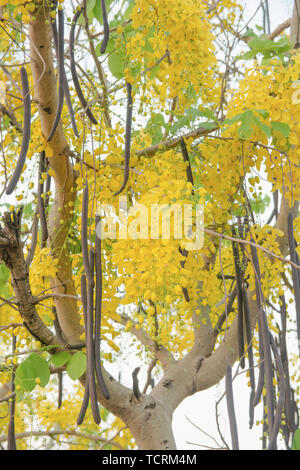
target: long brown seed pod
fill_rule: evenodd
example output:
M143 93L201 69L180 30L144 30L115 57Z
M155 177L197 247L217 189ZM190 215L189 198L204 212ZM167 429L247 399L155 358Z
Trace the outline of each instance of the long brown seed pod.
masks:
M63 334L58 318L56 307L52 307L52 312L54 316L53 323L54 328L56 336L62 345L66 345L67 344L63 336Z
M274 207L272 212L269 218L266 223L268 225L269 225L275 216L275 220L277 220L278 216L278 191L277 189L274 193L273 191L273 197Z
M27 267L29 267L33 259L37 243L38 233L38 229L39 221L38 216L36 211L35 213L31 231L31 235L32 235L30 248L26 257L26 258L25 262Z
M263 407L262 405L263 411L263 417L262 436L262 450L266 450L267 446L267 432L268 428L267 423L267 414L266 407L267 409L266 397L267 396L263 395Z
M96 120L87 104L82 92L78 78L76 70L74 51L75 29L77 21L80 16L82 12L82 9L77 11L73 18L70 30L69 44L70 60L70 67L73 81L76 92L82 107L90 121L94 124L97 124L97 120Z
M49 173L47 173L47 175L45 185L45 195L44 204L45 210L47 210L49 203L49 198L50 200L49 193L51 185L51 177Z
M11 393L14 394L12 398L10 399L9 404L9 418L8 429L7 450L16 450L15 427L15 411L16 399L14 392L15 394L15 382L14 384L15 377L15 373L16 372L12 371L11 382ZM15 352L16 344L16 337L14 334L12 337L12 350L13 354Z
M296 260L296 264L300 266L300 259L298 254L296 250L295 252ZM299 282L300 285L300 270L297 270Z
M102 16L103 20L104 32L104 36L100 49L101 54L104 54L106 50L107 45L109 40L109 26L107 12L105 1L106 0L101 0Z
M270 333L270 342L273 353L275 360L278 373L279 383L279 397L277 405L276 410L272 431L270 435L269 442L268 450L276 450L276 444L277 438L281 423L283 409L284 409L286 386L283 366L281 360L275 341L272 335Z
M45 211L44 202L42 196L44 188L44 183L42 179L42 173L46 170L46 166L45 151L40 152L39 172L39 176L37 196L38 208L38 210L40 218L42 237L41 238L41 245L43 249L46 245L46 244L48 237L48 232L46 215Z
M73 131L76 137L79 137L79 134L77 126L73 107L70 95L70 92L67 78L66 76L65 67L63 68L64 80L64 93L71 121L71 126L72 124ZM51 22L52 31L53 35L54 45L56 52L56 56L58 60L58 38L56 22L55 20Z
M87 229L88 223L88 199L89 197L88 184L86 183L83 193L82 203L81 224L81 234L82 254L83 262L85 273L89 283L93 284L93 277L91 269L89 262L88 245Z
M250 385L251 389L249 405L250 423L250 429L253 425L254 411L254 406L253 402L255 394L255 383L254 362L253 355L252 336L252 332L250 320L250 314L247 291L244 285L242 291L243 310L244 314L246 330L247 346L249 370Z
M103 394L106 399L110 398L109 392L105 383L102 370L100 357L101 345L101 327L102 305L102 297L103 283L102 272L101 249L101 237L96 234L95 237L95 261L96 283L95 316L95 363L96 375L98 383L101 388ZM95 221L96 227L100 224L100 217L97 213Z
M234 259L235 272L236 276L237 292L238 314L238 344L240 363L242 368L246 367L245 366L244 351L244 337L243 304L243 295L242 291L243 281L239 257L238 247L236 243L232 242L233 255ZM233 228L233 235L235 238L235 231Z
M132 96L132 85L128 82L126 83L127 93L127 103L126 124L125 137L124 160L124 173L123 182L121 188L113 195L115 196L121 193L125 188L128 181L129 175L130 154L131 144L131 140L132 118L132 107L133 103Z
M294 266L292 266L292 279L293 283L295 300L296 312L297 336L298 342L299 356L300 354L300 285L298 273ZM297 263L297 253L295 249L294 233L293 226L293 216L292 212L289 212L288 219L288 237L290 254L290 258L293 263Z
M218 321L214 328L214 336L217 337L217 336L221 330L224 322L233 309L233 305L236 297L237 290L236 285L225 300L225 308L223 312L219 317Z
M31 102L29 90L29 86L27 73L25 68L21 67L20 73L22 86L22 92L24 107L24 120L21 149L18 160L11 179L6 190L6 194L9 195L13 192L18 182L22 172L25 162L28 150L30 140L31 130Z
M256 392L253 399L253 405L254 407L257 406L261 398L263 390L264 384L264 364L262 361L259 368L259 374L258 379ZM262 356L260 356L260 359L262 359Z
M280 353L281 359L283 366L285 378L286 385L285 404L285 410L286 422L289 432L294 432L297 428L295 424L291 391L290 378L288 358L287 350L286 337L286 333L287 323L286 325L287 315L285 297L280 295L280 299L281 325L281 330L279 334L280 344Z
M93 312L94 310L93 305L94 281L90 282L88 279L87 288L87 305L86 328L86 335L87 367L87 378L89 385L89 391L91 407L94 421L98 425L101 421L98 403L97 398L95 376L95 356L93 332L94 318ZM89 253L89 262L93 276L94 270L94 253L92 248Z
M79 414L77 418L77 425L79 425L83 422L89 402L89 386L87 373L86 372L85 387L84 395L81 408ZM83 309L84 317L85 331L87 327L87 295L86 276L83 274L81 277L81 298Z
M233 395L232 380L232 369L230 365L228 365L226 371L225 382L227 407L229 419L232 444L232 450L239 450L239 444L237 424L235 412Z
M185 142L183 138L181 138L180 142L182 155L183 155L184 162L188 163L187 164L186 170L187 180L189 182L193 185L194 185L194 183L192 171L191 167L190 160L186 146Z
M81 425L84 419L89 402L89 390L87 378L86 379L85 387L84 394L84 395L80 411L79 412L77 419L77 424L78 426Z
M139 389L138 374L140 370L140 367L136 367L132 373L133 387L133 392L136 398L138 399L141 397L141 393Z
M64 99L65 82L64 59L64 16L63 9L58 9L58 33L57 38L58 46L57 50L58 50L57 58L58 68L58 78L59 82L58 95L58 100L56 114L53 123L52 128L47 140L49 142L52 138L57 128L58 124L60 120L63 107Z
M255 390L251 390L250 394L249 405L249 428L252 429L254 422L254 407L253 403L255 394Z
M262 336L261 329L261 319L259 315L258 316L258 326L259 348L259 355L260 359L259 370L259 374L257 383L257 387L253 400L253 407L257 406L261 398L263 392L264 384L264 353Z
M261 277L258 257L256 249L252 244L251 246L252 260L255 272L256 296L259 309L259 320L260 318L259 327L260 329L264 355L264 369L265 375L266 393L266 397L268 413L268 424L269 436L272 430L274 419L274 407L273 384L272 363L270 345L270 340L267 319L265 312L262 306L262 298Z
M59 410L60 409L62 404L63 390L63 373L64 372L60 371L58 373L58 405L57 405Z
M192 172L190 162L189 156L187 150L184 139L182 137L180 142L182 154L184 161L188 163L186 170L187 181L194 185ZM188 290L186 287L182 287L182 291L186 302L190 301ZM188 254L188 251L179 247L179 251L181 255L187 258ZM181 268L182 267L184 267L185 263L185 261L180 261ZM194 194L194 192L192 189L192 194Z

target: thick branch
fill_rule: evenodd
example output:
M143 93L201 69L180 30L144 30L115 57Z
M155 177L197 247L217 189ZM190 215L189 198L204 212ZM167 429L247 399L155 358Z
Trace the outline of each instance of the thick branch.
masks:
M11 281L15 296L15 303L17 306L24 323L34 336L47 345L54 344L59 344L59 340L46 326L40 318L37 313L34 300L29 283L29 274L23 254L23 247L19 237L20 231L21 213L17 213L4 213L4 222L5 226L1 230L1 236L9 241L9 246L5 248L0 248L0 260L4 262L11 272ZM11 214L14 217L12 222Z
M292 18L289 18L284 22L278 25L274 30L268 37L269 37L269 39L273 40L283 31L291 26Z
M68 294L69 297L56 296L55 301L58 318L65 338L70 343L78 343L81 332L76 299L71 297L77 295L72 278L71 264L66 244L66 240L71 220L71 212L70 203L74 202L76 194L74 172L68 156L70 152L62 127L61 120L53 137L47 147L51 153L47 155L50 167L54 170L55 192L55 199L49 216L49 238L53 257L58 260L57 279L50 279L54 294ZM53 61L51 39L52 39L51 22L48 10L44 7L34 12L35 19L30 22L29 29L31 60L31 65L34 82L35 98L37 102L43 135L46 140L51 131L57 105L57 83L53 66Z
M24 439L32 437L30 436L43 437L51 437L53 438L60 435L70 436L74 436L95 442L104 445L109 444L118 449L123 450L123 447L118 443L112 440L103 438L99 436L78 431L74 430L49 431L48 431L31 431L19 433L18 432L15 436L16 439ZM0 435L0 442L7 442L7 435Z
M22 134L22 128L18 122L12 110L0 103L0 113L1 113L7 116L10 120L11 124L15 127L18 132Z
M165 151L176 147L181 143L182 138L187 139L195 139L204 136L213 132L220 128L217 126L209 130L201 127L193 131L187 133L179 137L169 139L158 144L150 146L144 149L136 151L135 153L137 157L144 156L152 156L158 151Z
M165 371L169 365L176 363L175 359L169 351L164 347L159 345L141 328L136 328L136 323L125 314L121 314L120 317L120 323L125 326L129 321L133 324L130 332L135 335L138 340L155 355L155 356L161 363Z

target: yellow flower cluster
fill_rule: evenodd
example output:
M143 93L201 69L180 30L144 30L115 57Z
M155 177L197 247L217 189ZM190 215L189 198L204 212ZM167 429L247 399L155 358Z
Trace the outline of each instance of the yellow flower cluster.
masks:
M248 144L244 149L244 165L247 171L251 167L259 171L264 165L268 180L273 186L273 190L278 189L291 202L299 198L300 177L299 164L299 128L300 106L297 102L297 82L300 72L300 56L297 51L292 57L288 65L274 59L269 66L257 66L253 69L248 70L244 79L240 81L238 90L233 96L228 107L228 117L236 115L248 109L264 110L268 113L266 118L259 117L264 124L272 127L272 122L282 123L289 127L288 135L283 135L276 127L272 129L272 142L270 143L260 128L256 127L249 140L259 142L265 145L265 148L253 145L250 154ZM236 125L228 131L231 136L236 130Z
M141 77L132 76L131 71L137 64L142 64L142 71L146 72L147 88L150 92L149 96L156 96L159 103L164 103L167 98L179 98L179 108L182 112L197 97L210 102L214 96L213 68L216 64L216 58L214 53L213 38L205 11L207 7L203 1L197 0L153 0L147 1L137 0L132 13L132 26L138 32L130 38L126 46L128 59L127 80L135 83L144 76L142 72Z

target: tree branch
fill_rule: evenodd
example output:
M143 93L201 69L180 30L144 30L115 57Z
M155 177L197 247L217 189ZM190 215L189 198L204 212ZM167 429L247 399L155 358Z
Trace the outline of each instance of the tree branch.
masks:
M165 151L174 148L181 143L182 138L187 139L196 139L211 133L219 129L219 126L215 126L215 127L209 130L202 127L195 130L182 135L182 136L166 140L158 144L150 146L144 149L136 151L135 155L139 157L142 156L146 156L150 157L154 155L158 151Z
M74 171L68 157L70 153L63 129L61 119L53 136L47 147L49 165L54 172L55 190L55 199L49 215L49 242L53 257L57 259L57 278L51 279L51 283L54 294L67 294L72 297L76 295L66 240L72 215L70 204L74 202L76 196ZM50 11L46 7L37 9L34 13L34 18L29 25L29 30L31 65L34 83L35 97L38 104L38 108L43 136L47 139L51 131L57 106L57 83L53 66L52 36ZM57 313L62 330L67 342L75 344L80 342L80 335L82 331L79 320L77 302L75 298L56 296L55 301Z
M92 434L85 433L74 430L49 431L48 431L31 431L19 433L18 432L15 436L16 439L24 439L32 437L30 436L43 437L49 437L53 438L53 437L61 435L74 436L89 440L98 443L109 444L118 449L124 450L122 446L118 443L112 440L103 438L99 436ZM7 435L0 435L0 442L7 442Z
M46 326L40 318L36 310L29 282L29 274L23 254L23 247L20 238L21 211L12 213L6 212L3 217L4 223L4 227L0 229L1 236L10 242L7 248L0 247L0 260L4 262L11 272L11 280L15 295L15 302L26 327L42 342L48 345L53 344L59 344L59 340Z
M142 328L136 328L137 323L132 320L129 316L124 313L120 315L120 319L119 323L126 326L128 322L132 323L132 327L130 330L131 333L135 335L138 340L147 348L151 351L160 362L165 370L172 364L176 363L175 359L169 351L163 346L158 345Z
M269 39L274 40L281 32L290 27L292 22L292 18L289 18L284 22L280 24L275 28L273 32L268 35Z

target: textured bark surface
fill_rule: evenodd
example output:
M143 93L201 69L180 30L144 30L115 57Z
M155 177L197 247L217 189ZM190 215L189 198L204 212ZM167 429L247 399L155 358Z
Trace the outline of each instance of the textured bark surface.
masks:
M75 290L72 278L71 265L65 241L67 236L71 220L71 208L69 203L74 201L76 196L74 171L69 159L70 151L63 130L61 120L52 139L47 145L49 166L54 170L55 192L55 198L49 218L49 240L53 256L58 260L58 276L50 281L53 288L53 293L75 295ZM37 100L42 132L46 141L52 128L57 105L57 81L53 64L52 35L50 15L46 8L35 11L35 20L30 23L29 31L30 39L31 66L34 82L35 99ZM79 344L82 330L79 323L78 308L76 300L66 297L61 297L56 299L56 309L59 321L64 337L69 344Z
M291 25L290 39L295 48L298 48L300 45L300 0L295 0L294 3L293 14L292 18Z
M32 294L29 282L29 273L25 261L23 253L23 247L20 238L20 230L21 212L17 213L4 213L4 227L0 229L0 237L6 240L5 247L0 241L0 258L10 270L11 274L11 281L15 296L15 301L25 325L36 338L47 345L54 344L59 344L58 338L46 327L38 315L35 306L35 300Z

